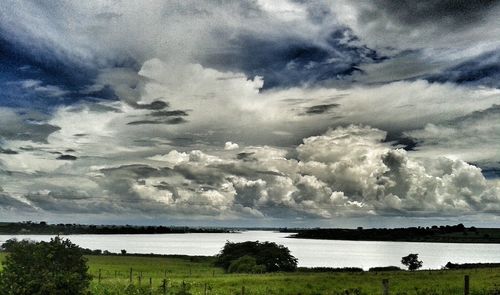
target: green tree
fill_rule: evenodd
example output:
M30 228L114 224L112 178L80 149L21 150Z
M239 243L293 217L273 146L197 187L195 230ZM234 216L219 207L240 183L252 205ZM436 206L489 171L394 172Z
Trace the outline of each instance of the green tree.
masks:
M0 295L67 295L73 295L84 294L89 285L91 278L87 271L86 258L83 256L80 248L68 239L64 240L59 237L55 237L48 242L36 242L25 240L20 241L10 240L1 245L8 254L3 263L3 270L0 274Z
M418 254L409 254L408 256L402 257L401 263L409 268L408 269L408 270L413 271L418 269L422 267L423 262L419 260L418 259Z
M231 264L235 261L244 256L249 256L254 258L257 265L263 266L265 271L269 272L284 271L295 271L297 267L297 259L291 255L289 249L281 245L277 245L275 242L270 242L246 241L248 242L237 243L227 242L217 257L216 265L223 267L227 272Z

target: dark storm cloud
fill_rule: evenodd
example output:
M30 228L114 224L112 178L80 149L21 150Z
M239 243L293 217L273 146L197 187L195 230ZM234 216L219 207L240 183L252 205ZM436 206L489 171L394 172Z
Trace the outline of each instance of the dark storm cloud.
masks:
M107 89L91 92L82 93L80 89L92 84L97 71L74 64L66 60L63 60L52 52L40 52L31 47L27 48L13 40L9 40L0 37L0 62L2 69L0 76L0 85L2 89L2 99L0 99L0 106L5 106L22 108L37 109L45 112L54 106L71 104L76 102L88 100L89 96L98 97L102 99L115 99L114 95ZM33 82L30 86L22 81ZM8 34L0 34L0 36L7 36Z
M153 110L161 110L169 106L170 105L166 102L160 100L156 100L148 104L144 103L139 103L131 104L136 108L140 109Z
M166 124L172 124L170 125L180 124L188 122L187 120L181 117L174 117L174 118L163 121Z
M307 108L305 112L305 114L312 115L323 114L331 110L331 109L339 107L339 104L333 103L331 104L325 104L312 106Z
M159 121L145 120L138 120L140 121L136 121L128 122L127 125L145 125L155 124L159 124L163 123Z
M28 140L36 142L45 143L47 142L47 137L51 134L61 129L60 127L49 124L43 121L35 120L30 119L31 114L21 112L19 113L7 108L0 108L0 138L4 140Z
M57 160L66 160L73 161L79 159L76 156L64 154L57 157Z
M496 119L500 120L500 104L495 104L490 107L486 109L478 111L475 111L463 116L454 119L449 121L450 124L465 124L488 118L492 119L492 121L495 121Z
M32 207L28 204L20 201L12 197L5 193L3 193L1 187L0 188L0 209L3 209L12 210L12 209L24 211L34 211L34 208Z
M174 125L181 124L189 122L188 121L181 117L175 117L173 118L172 118L164 120L143 120L128 122L127 125L146 125L157 124Z
M161 124L170 125L175 125L189 122L182 117L188 116L187 111L181 110L163 110L169 107L168 103L161 101L155 101L149 104L133 104L133 106L140 109L153 110L153 112L145 115L143 120L139 120L128 122L127 125L157 125Z
M264 76L264 88L283 87L304 84L311 84L324 82L330 80L342 80L356 72L360 71L359 66L364 63L375 63L386 59L375 51L361 44L359 39L347 28L333 30L321 45L312 43L308 40L294 39L287 37L277 38L275 37L268 39L252 35L242 35L234 39L229 49L211 54L204 59L204 64L217 68L243 71L250 76Z
M417 26L434 24L450 28L451 30L458 29L464 26L469 26L477 22L482 22L484 14L488 13L491 9L500 3L498 0L477 0L473 1L467 0L444 0L440 1L428 0L419 1L407 0L399 1L383 0L371 1L373 10L361 10L360 20L364 22L378 21L381 17L385 17L397 23L408 26Z
M4 130L0 127L1 136L5 139L24 140L31 140L37 142L46 142L47 137L52 133L60 129L59 127L48 124L41 125L26 125L21 129L17 131L19 132L14 131L10 131Z
M70 190L63 190L57 191L52 191L45 193L36 192L30 193L24 196L33 206L49 212L62 213L86 213L115 212L121 212L120 208L108 200L106 199L101 199L97 197L93 197Z
M4 149L0 147L0 153L4 154L8 154L12 155L14 154L18 154L18 152L10 149Z
M163 117L180 116L188 116L188 114L186 111L182 110L173 110L171 111L161 111L153 112L149 115L156 117Z
M257 160L251 156L255 153L251 152L242 152L237 154L237 159L245 161L250 161Z
M226 175L223 171L221 171L215 167L208 166L200 167L186 166L180 165L175 167L174 171L180 174L187 179L191 180L200 185L209 185L214 186L219 185L223 182Z
M171 175L171 170L168 168L156 168L143 164L133 164L129 165L126 165L115 167L101 169L100 171L106 175L113 177L132 178L132 179L145 178L159 176Z
M394 136L393 136L391 140L387 140L390 142L393 142L393 146L398 147L402 147L404 150L409 151L414 151L418 144L418 143L410 138L404 136L403 137L401 133L398 133ZM388 134L388 138L390 138L389 136Z
M163 181L158 184L153 186L161 190L175 190L176 185L172 185L164 181Z
M0 29L6 45L6 61L15 63L8 72L17 78L41 80L43 84L56 85L67 90L69 95L66 101L52 101L53 105L68 104L94 96L107 99L116 99L115 89L103 87L90 88L101 70L120 67L137 71L145 60L158 54L170 57L181 56L186 48L171 49L173 43L182 44L196 42L196 36L190 37L192 29L176 34L150 32L153 37L143 32L148 31L144 28L135 32L135 28L148 25L138 23L126 13L120 12L120 7L106 7L96 14L95 7L75 4L75 11L80 8L85 20L76 26L68 28L66 22L82 15L72 15L71 9L64 9L72 6L32 3L32 10L25 10L6 4L4 11L6 22ZM296 85L341 79L358 71L360 64L380 61L381 57L376 52L361 44L359 39L347 28L332 26L324 37L322 32L316 44L300 33L303 28L291 30L279 37L256 28L252 30L242 30L235 35L234 27L257 24L256 20L278 24L272 11L268 11L259 3L252 1L243 1L213 4L181 1L164 4L158 9L158 22L170 27L169 19L188 19L186 15L199 17L203 29L202 36L209 36L217 45L200 45L201 50L185 54L194 55L194 60L207 66L242 71L252 76L260 75L265 77L265 88ZM327 4L319 3L308 6L301 3L307 13L307 20L317 25L334 17ZM225 12L226 8L237 20L228 20L233 29L213 24L212 20ZM21 24L34 22L44 27L22 27L16 29L8 25L8 21L19 14ZM30 76L17 75L16 69L27 65L32 67L40 73ZM12 89L9 101L13 104L27 104L33 97L20 100L14 100L21 92ZM150 105L133 105L138 108L163 109L157 102ZM131 35L109 34L116 25L120 31L130 31ZM148 40L168 39L170 42L158 42L152 47ZM49 103L39 100L40 107L45 107ZM209 25L204 25L204 20L209 20ZM84 89L95 89L92 91L80 91ZM164 26L155 23L159 28Z
M500 178L500 162L498 162L496 167L482 167L482 172L486 179L496 179Z
M495 51L491 52L485 53L470 59L455 66L445 69L441 72L425 79L430 81L443 83L444 82L451 82L460 84L479 85L498 88L500 87L500 51Z
M376 83L420 79L441 83L450 82L465 85L480 85L490 87L498 87L499 73L499 51L500 45L498 41L499 27L497 21L500 10L500 1L483 0L477 1L458 0L432 1L433 0L415 1L408 0L402 1L379 0L381 1L343 1L348 9L338 13L339 19L351 12L357 17L345 17L343 21L349 25L358 37L371 47L383 52L389 52L390 59L380 64L365 64L360 66L366 75L357 75L355 80L367 83Z

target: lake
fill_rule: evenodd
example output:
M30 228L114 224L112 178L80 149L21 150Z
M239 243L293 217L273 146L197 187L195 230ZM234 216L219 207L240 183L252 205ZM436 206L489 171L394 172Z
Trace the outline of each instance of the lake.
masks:
M439 269L449 261L456 263L495 262L500 263L500 244L472 244L393 242L328 240L295 239L285 238L291 233L283 233L268 231L248 231L239 233L207 233L140 235L77 235L65 236L75 243L85 248L106 250L118 253L124 248L129 253L179 254L188 255L216 255L227 241L237 242L248 241L269 241L284 245L289 248L294 256L298 258L299 266L312 267L361 267L365 269L376 266L384 266L393 265L402 267L400 259L410 253L418 253L420 258L423 262L423 268ZM39 240L48 240L53 236L39 235L0 235L0 244L10 238Z

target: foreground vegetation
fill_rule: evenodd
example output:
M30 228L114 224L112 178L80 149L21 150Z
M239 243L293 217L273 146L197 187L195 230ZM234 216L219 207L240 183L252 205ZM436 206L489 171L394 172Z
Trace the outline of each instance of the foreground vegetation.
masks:
M162 280L167 279L168 294L182 294L182 289L186 289L186 294L204 294L206 285L207 294L241 294L243 286L246 294L382 294L382 279L388 278L390 282L390 294L432 295L463 294L463 279L465 274L470 275L471 295L500 294L500 268L490 268L459 270L441 270L409 272L405 271L381 272L358 272L354 273L340 272L308 272L299 270L291 273L243 274L226 274L222 268L214 267L215 257L185 257L159 256L153 257L125 255L101 256L88 256L89 272L94 276L89 289L94 294L150 294L149 279L152 279L152 294L162 294ZM134 287L129 287L130 273L131 267L133 272L133 281ZM142 276L141 283L142 291L138 289L141 272ZM4 259L5 254L0 252L0 260ZM101 274L99 283L99 269Z
M90 284L91 278L88 272L87 260L82 254L81 248L67 240L64 240L59 237L55 237L49 241L35 242L27 240L18 241L10 240L3 244L2 247L8 254L2 262L2 272L0 272L0 295L13 295L54 294L63 295L67 294L78 295L84 295Z

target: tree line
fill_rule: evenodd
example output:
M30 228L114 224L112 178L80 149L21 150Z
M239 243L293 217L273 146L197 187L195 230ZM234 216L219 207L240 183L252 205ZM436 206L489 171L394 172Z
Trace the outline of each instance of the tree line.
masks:
M93 225L71 224L65 224L61 223L57 224L49 224L43 221L39 222L35 222L27 221L28 222L5 223L0 223L0 234L35 234L58 235L85 234L151 234L196 233L224 233L233 232L232 229L221 228L199 227L173 226L144 226L122 225Z
M424 227L392 228L375 228L365 229L361 227L354 229L328 228L298 229L283 229L284 232L296 232L290 236L294 238L315 239L348 240L383 241L408 241L431 242L452 242L491 243L500 243L500 229L471 227L467 228L462 224L453 225Z

